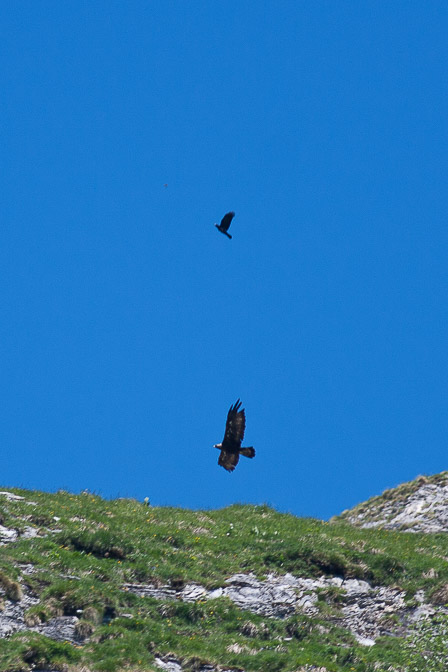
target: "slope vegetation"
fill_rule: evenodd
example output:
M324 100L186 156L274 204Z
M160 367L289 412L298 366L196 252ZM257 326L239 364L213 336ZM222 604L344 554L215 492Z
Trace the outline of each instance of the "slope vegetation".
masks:
M382 670L445 670L439 666L438 647L443 650L448 588L448 537L443 534L413 534L377 529L360 529L343 521L330 523L278 513L266 506L233 506L214 512L151 507L128 498L109 501L89 493L75 495L62 491L55 494L6 488L0 494L0 672L37 669L77 671L159 670L209 672L214 670L371 672ZM432 662L421 657L430 641Z

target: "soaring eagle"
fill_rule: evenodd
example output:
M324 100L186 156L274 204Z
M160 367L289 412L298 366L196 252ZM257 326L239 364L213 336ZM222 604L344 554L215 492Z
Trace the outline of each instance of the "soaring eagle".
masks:
M221 451L218 461L218 464L223 467L228 471L233 471L238 463L240 454L250 458L255 457L255 451L253 447L240 447L244 437L245 427L245 410L240 408L241 402L239 398L236 403L230 407L227 417L225 433L222 443L213 445Z
M231 223L233 218L234 218L235 214L234 212L227 212L229 213L225 214L221 221L219 225L215 223L216 228L222 233L226 235L230 240L232 237L228 232Z

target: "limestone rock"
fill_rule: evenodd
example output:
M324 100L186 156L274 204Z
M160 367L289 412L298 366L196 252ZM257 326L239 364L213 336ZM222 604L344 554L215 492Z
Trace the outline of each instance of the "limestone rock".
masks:
M7 491L0 491L0 496L6 497L5 498L9 501L13 501L24 500L24 497L15 494Z
M448 613L447 609L434 607L425 603L423 595L419 593L418 606L411 609L406 606L404 593L396 588L372 586L366 581L354 579L343 580L339 577L322 577L318 579L306 579L288 574L281 576L271 574L262 582L253 575L237 574L227 579L225 587L210 591L199 585L189 584L177 592L167 586L157 587L149 585L127 584L124 589L143 597L148 596L165 600L169 599L189 602L226 596L240 608L269 617L284 618L296 613L303 613L311 616L319 614L319 593L325 600L325 591L335 587L341 589L340 617L334 619L343 627L349 630L361 645L371 646L379 636L393 634L389 622L391 616L395 615L401 624L399 628L400 634L404 633L408 624L430 616L437 612Z
M386 491L381 495L342 513L340 517L354 525L365 528L377 528L415 532L433 533L448 532L448 472L443 472L434 476L428 477L420 477L415 480Z

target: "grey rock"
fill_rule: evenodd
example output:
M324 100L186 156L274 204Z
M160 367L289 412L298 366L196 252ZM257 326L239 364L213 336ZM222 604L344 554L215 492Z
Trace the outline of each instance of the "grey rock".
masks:
M62 616L51 619L46 623L36 628L37 631L46 636L57 641L68 641L72 643L79 641L75 634L75 628L79 619L74 616Z
M5 491L0 491L0 496L4 496L8 501L13 501L24 500L24 497L22 496L17 495L13 493Z
M432 616L438 611L441 611L435 609L432 605L426 604L422 604L414 610L408 614L407 619L410 622L416 622L422 619L430 618ZM442 610L445 612L446 614L446 610Z
M358 643L364 646L372 646L375 644L375 640L374 639L366 638L368 637L357 636L357 639Z
M0 526L0 544L3 545L10 542L15 541L18 537L18 533L16 530L7 528L1 525Z
M68 641L75 644L78 641L75 635L75 628L78 618L71 616L65 616L54 618L43 624L32 627L27 626L24 616L26 611L31 607L39 603L39 599L29 594L23 585L24 596L22 600L15 602L8 599L4 599L5 605L4 610L0 612L0 638L8 637L16 632L27 631L38 632L58 641ZM0 595L4 592L0 590Z
M318 595L320 591L325 599L325 589L336 587L341 588L341 617L336 619L341 626L351 631L359 643L366 646L371 646L379 636L391 634L390 616L395 614L401 625L401 635L406 629L407 625L436 613L448 611L426 604L422 590L418 596L418 607L410 610L405 603L405 593L391 587L374 587L365 581L354 579L344 580L339 577L322 577L318 579L307 579L287 574L283 576L269 575L264 582L251 575L237 574L227 579L225 587L209 591L197 584L189 584L177 592L168 586L158 587L135 584L127 584L125 589L138 595L189 602L226 596L240 608L269 617L283 618L295 613L303 613L311 616L319 614Z
M28 629L25 623L24 618L25 611L34 605L38 603L39 600L26 594L20 602L16 602L6 599L5 600L5 607L3 611L0 611L0 638L8 637L16 632Z
M364 505L363 511L359 513L356 508L352 511L344 512L343 517L350 523L367 529L378 528L416 532L433 533L448 532L448 472L437 477L436 482L426 479L419 479L411 484L415 489L404 497L379 497Z
M33 538L40 535L39 534L38 529L28 526L26 526L24 532L20 535L19 539L26 539Z
M22 564L18 566L20 566L21 574L27 576L36 573L36 571L35 566L29 563L27 564Z
M425 599L424 591L422 590L418 590L415 594L414 598L416 601L420 603L424 603Z
M162 657L155 657L155 663L158 667L167 672L182 672L183 668L182 667L181 661L173 656L166 656ZM197 668L198 672L218 672L218 668L212 665L208 664L204 664ZM223 672L233 672L232 670L219 668Z
M340 587L342 586L346 593L348 597L357 597L368 594L371 590L371 587L366 581L354 579L349 579L340 583Z
M156 657L154 663L159 667L164 670L168 672L182 672L182 668L181 665L177 659L171 658L163 660L164 659Z
M123 589L142 597L150 597L162 600L176 600L177 594L175 590L168 586L159 587L149 584L124 584Z
M438 613L448 613L448 609L427 604L422 590L416 596L417 606L411 609L406 606L404 593L397 589L386 587L374 587L365 581L355 579L343 580L339 577L322 577L318 579L301 578L288 574L281 576L271 574L262 582L253 575L237 574L226 580L226 586L210 591L198 584L188 584L176 591L172 587L147 584L126 584L122 588L139 596L166 600L192 602L226 596L240 608L269 617L283 618L295 613L303 613L311 616L319 614L319 599L325 599L325 589L337 587L341 590L340 617L336 619L341 626L351 631L361 645L371 646L377 637L391 633L388 617L395 615L401 624L401 631L405 632L408 625ZM29 630L39 632L55 640L77 642L76 627L78 620L77 616L61 616L34 627L27 627L24 618L25 611L31 606L38 603L38 599L31 595L23 585L24 596L20 603L5 599L5 608L0 614L0 637L6 637L18 631ZM177 665L179 661L162 658L164 665ZM26 564L22 569L23 574L32 573L32 566Z
M0 491L0 496L4 496L8 501L18 501L26 499L23 497L7 491ZM32 501L24 501L25 504L34 505L32 506L37 506L37 503Z
M38 536L38 529L28 526L27 526L22 534L18 534L17 530L5 527L0 524L0 545L5 545L8 543L14 542L18 539L26 539Z
M190 602L194 602L204 598L207 594L207 591L203 587L196 584L187 584L182 591L182 597L183 601Z

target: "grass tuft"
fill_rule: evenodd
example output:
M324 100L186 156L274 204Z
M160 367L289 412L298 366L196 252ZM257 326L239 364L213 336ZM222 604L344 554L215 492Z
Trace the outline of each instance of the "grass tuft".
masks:
M0 585L3 589L7 598L13 601L20 601L23 597L23 592L21 587L18 582L13 580L3 572L0 572Z

